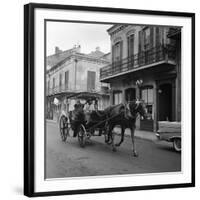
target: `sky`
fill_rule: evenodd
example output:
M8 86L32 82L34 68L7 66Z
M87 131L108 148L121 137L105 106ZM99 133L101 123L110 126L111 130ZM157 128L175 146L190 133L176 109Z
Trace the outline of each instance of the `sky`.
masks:
M81 47L81 53L90 53L91 51L95 51L96 47L100 47L100 51L106 53L110 52L110 37L108 33L107 34L107 29L111 27L113 25L103 24L98 24L80 23L64 22L60 22L48 21L47 23L47 27L46 31L47 35L47 56L50 55L54 54L55 50L55 47L58 46L61 50L65 50L70 49L74 47L74 45L80 45Z

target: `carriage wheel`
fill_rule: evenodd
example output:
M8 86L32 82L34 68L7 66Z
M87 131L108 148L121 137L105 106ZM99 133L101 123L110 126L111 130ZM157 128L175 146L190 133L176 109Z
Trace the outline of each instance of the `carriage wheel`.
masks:
M60 120L60 132L61 140L65 142L67 138L68 133L69 131L67 121L65 117L63 115Z
M175 138L173 141L173 146L176 151L179 152L181 151L181 139L179 138Z
M79 128L78 135L78 140L81 147L84 147L85 146L86 134L86 130L84 126L84 125L81 124Z

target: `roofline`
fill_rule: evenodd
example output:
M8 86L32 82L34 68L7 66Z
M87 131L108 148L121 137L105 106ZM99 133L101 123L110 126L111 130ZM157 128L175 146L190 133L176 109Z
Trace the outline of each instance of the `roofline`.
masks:
M48 73L54 70L61 65L67 60L71 58L69 57L77 56L85 58L92 59L94 61L99 61L97 62L101 61L107 63L105 64L109 64L110 62L106 60L101 57L99 58L95 58L86 54L74 52L75 53L71 54L65 58L55 65L50 68L50 69L45 72Z
M47 56L47 58L54 56L59 55L63 53L69 52L78 48L70 48L72 49L65 50L58 53L57 54L55 53Z
M112 29L114 29L116 27L122 25L120 24L116 24L112 26L108 29L107 30L108 33L110 33Z

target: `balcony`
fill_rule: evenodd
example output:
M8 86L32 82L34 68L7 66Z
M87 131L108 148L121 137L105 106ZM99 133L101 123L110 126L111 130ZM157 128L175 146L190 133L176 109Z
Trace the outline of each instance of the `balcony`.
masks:
M113 77L115 77L119 75L124 74L131 72L158 65L164 63L174 64L175 66L175 48L172 46L169 45L165 46L158 46L151 49L147 51L143 51L130 57L128 57L117 62L115 62L100 69L100 79L101 81L105 81Z
M167 36L172 39L180 39L181 33L181 28L170 28L168 33Z
M71 93L75 91L70 89L69 88L67 85L63 84L64 85L57 86L53 88L48 88L46 91L46 96L50 96L59 94L64 93Z
M58 96L62 95L71 94L79 92L83 92L98 93L101 95L109 95L109 88L105 86L101 86L98 90L92 89L94 90L81 90L83 89L77 90L73 88L68 85L62 84L64 85L57 86L53 88L47 88L46 92L46 96L53 96L58 95Z

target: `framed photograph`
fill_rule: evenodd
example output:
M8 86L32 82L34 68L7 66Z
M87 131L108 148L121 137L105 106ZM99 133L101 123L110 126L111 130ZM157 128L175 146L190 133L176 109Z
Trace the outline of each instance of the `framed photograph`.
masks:
M93 7L66 5L40 4L31 3L24 6L24 194L31 197L36 196L59 195L123 191L186 187L191 187L195 185L195 63L195 13L190 13L125 9L117 8Z

